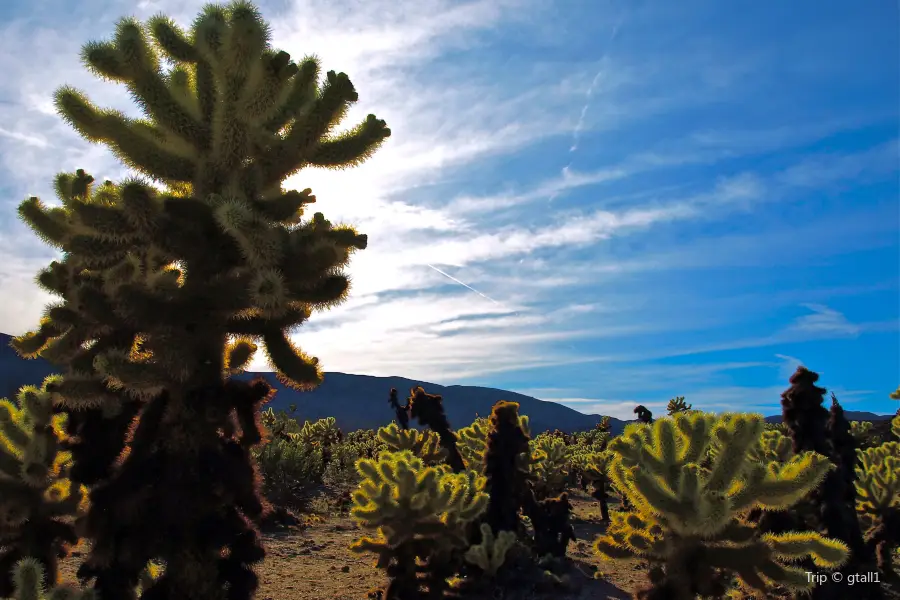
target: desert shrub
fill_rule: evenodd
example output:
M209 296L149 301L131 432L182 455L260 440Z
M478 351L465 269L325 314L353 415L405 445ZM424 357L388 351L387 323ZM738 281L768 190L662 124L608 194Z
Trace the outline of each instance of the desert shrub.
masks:
M274 506L303 510L312 493L322 484L326 465L323 455L323 448L303 444L291 439L275 438L261 448L253 451L263 482L263 494Z

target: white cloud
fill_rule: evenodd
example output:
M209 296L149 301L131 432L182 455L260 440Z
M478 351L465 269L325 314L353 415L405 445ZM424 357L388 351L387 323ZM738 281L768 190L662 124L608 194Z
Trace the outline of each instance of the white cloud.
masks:
M697 314L640 314L645 295L658 293L650 279L639 294L616 291L617 280L694 261L707 265L730 255L719 246L657 243L656 232L674 225L707 225L784 199L786 190L817 185L830 172L836 179L857 177L868 163L854 157L830 157L831 162L800 162L777 177L736 169L709 172L718 161L800 143L848 125L844 122L744 132L693 122L656 135L628 127L682 108L694 110L735 97L760 58L733 61L711 55L702 45L664 56L616 46L589 63L549 51L532 64L513 61L498 40L516 35L563 49L553 3L540 0L426 0L419 2L297 0L285 3L260 3L273 28L274 44L298 58L307 53L319 55L324 69L348 72L361 97L347 118L348 127L372 112L387 121L394 135L366 165L345 171L303 171L287 183L299 189L311 187L319 200L315 208L334 221L352 223L369 236L369 248L353 256L351 300L336 309L315 315L295 337L327 370L412 377L440 382L550 366L621 361L622 351L586 351L575 343L688 330L701 321ZM144 0L135 7L124 0L109 0L77 7L36 29L15 21L0 28L0 168L8 188L0 216L0 282L4 287L0 331L18 333L35 324L45 301L31 282L36 270L52 255L11 218L13 207L28 193L48 197L53 173L83 167L99 178L119 178L126 172L104 148L86 144L54 115L50 100L54 89L67 82L85 90L98 104L137 113L125 89L92 79L77 64L81 43L108 35L117 16L136 10L141 18L163 10L186 24L202 6L201 0ZM826 306L808 305L812 313L798 320L786 336L853 336L853 323ZM631 27L631 14L612 11L589 25L613 44L618 28ZM647 241L647 246L624 257L606 250L624 239ZM698 385L717 372L699 369L682 373L680 383ZM577 206L541 202L578 192L586 199ZM700 169L701 174L671 182L680 169ZM744 255L743 247L760 244L752 235L730 256ZM596 157L591 143L613 149ZM627 183L627 191L604 194L611 187ZM568 398L585 397L584 391L568 391ZM778 336L749 344L770 344Z

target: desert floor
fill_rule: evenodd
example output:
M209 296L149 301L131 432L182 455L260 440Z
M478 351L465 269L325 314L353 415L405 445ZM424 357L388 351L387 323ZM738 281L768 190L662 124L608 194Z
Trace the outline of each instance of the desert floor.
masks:
M348 546L362 534L348 517L339 515L314 519L305 527L264 534L268 557L257 569L261 584L256 596L257 600L365 600L370 590L384 584L383 572L373 567L373 558L350 553ZM495 588L480 595L489 600L587 600L630 599L633 591L645 583L647 567L639 561L607 561L595 555L591 548L594 539L603 532L605 525L600 520L599 509L595 499L575 492L571 499L574 510L573 524L578 541L569 545L568 557L572 560L569 566L570 585L564 588L529 587L512 590ZM63 562L61 577L64 581L74 581L74 571L83 553L77 547L72 556ZM886 598L900 600L900 594L891 589ZM848 588L848 598L852 596L853 588Z

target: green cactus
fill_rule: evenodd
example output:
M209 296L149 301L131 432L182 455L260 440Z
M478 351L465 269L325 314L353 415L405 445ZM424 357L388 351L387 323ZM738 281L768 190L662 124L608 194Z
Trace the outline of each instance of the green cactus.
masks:
M48 577L43 565L38 561L32 558L25 558L15 564L12 573L12 578L14 590L9 597L4 596L2 600L98 600L97 594L92 590L84 590L70 584L53 585L48 591L45 583Z
M480 527L481 537L481 543L469 547L464 556L467 562L477 567L484 573L490 577L494 577L505 562L508 551L516 544L517 540L515 533L507 531L501 531L496 537L487 523L482 523Z
M684 396L679 396L670 400L667 405L667 412L670 417L676 413L688 411L692 409L692 405L685 402Z
M433 431L427 430L420 432L414 429L404 429L396 423L392 423L379 429L377 433L378 440L391 452L410 451L428 465L433 465L446 461L447 450L440 445L440 436Z
M363 481L353 495L354 506L350 514L362 529L375 532L378 536L358 539L349 548L356 553L374 553L377 557L376 566L386 570L389 582L383 591L383 600L416 600L421 597L420 588L427 587L432 597L438 598L448 586L447 580L455 571L452 561L453 554L468 547L467 532L469 525L481 516L487 507L488 495L484 492L485 478L472 471L454 474L448 464L429 466L407 450L399 452L382 452L377 459L362 459L356 464Z
M333 417L328 417L312 422L306 420L297 433L287 434L295 441L304 445L317 445L324 448L331 446L340 442L343 438L343 434L336 424L336 419Z
M251 598L259 582L251 567L264 556L256 526L267 510L250 450L260 442L259 409L273 391L264 381L233 380L261 346L281 383L310 390L323 380L318 360L302 353L287 335L315 311L336 305L346 297L350 282L343 270L356 250L366 248L367 238L349 227L332 225L320 212L305 220L304 209L316 200L309 190L284 190L284 179L305 167L343 168L363 162L391 133L373 114L348 132L336 133L336 127L359 96L345 73L328 72L320 86L318 60L306 57L298 65L269 45L270 29L253 5L239 0L227 6L206 5L187 33L163 15L142 23L130 18L119 21L112 41L87 43L81 56L94 75L124 84L144 113L142 120L93 105L84 94L67 85L55 93L58 112L87 140L107 145L127 166L157 185L138 179L96 186L84 171L58 176L56 189L63 206L50 208L34 197L20 204L19 216L62 255L37 278L42 287L63 300L49 307L38 329L14 340L23 357L40 356L65 368L64 378L54 390L81 445L72 452L82 476L94 478L84 530L91 543L90 556L78 575L95 579L95 589L106 598L129 599L148 560L158 559L168 566L154 587L194 600Z
M757 462L750 457L751 449L757 444L764 429L763 417L756 415L684 413L656 421L654 425L634 424L609 444L613 453L608 474L635 507L631 513L616 512L605 536L596 540L595 551L612 559L639 556L651 560L650 586L635 596L644 599L693 600L696 595L724 595L729 575L735 574L744 585L763 591L772 583L805 590L812 586L804 570L788 565L787 561L810 555L820 567L837 567L847 559L849 550L843 542L827 539L814 532L759 535L752 525L741 522L742 513L753 507L774 510L787 508L801 499L818 485L832 466L823 456L806 451L783 464ZM707 469L700 464L712 439L721 448Z
M569 475L570 450L562 440L546 436L542 434L530 442L531 459L529 463L531 478L535 495L540 499L556 496L563 492Z
M85 489L68 478L72 455L62 449L66 441L64 430L65 415L55 414L52 395L46 387L60 378L56 376L46 379L41 388L27 386L20 389L15 402L0 398L0 597L13 594L13 566L26 557L37 561L47 585L53 585L58 579L58 558L67 555L69 545L77 544L78 538L70 521L84 509Z
M612 457L610 451L606 450L601 452L586 451L573 454L573 462L582 474L582 476L593 488L591 496L599 502L601 514L601 520L606 522L610 520L608 504L609 493L609 483L607 474L608 464Z
M850 424L851 430L851 434L859 447L861 447L867 444L873 425L870 421L851 421Z
M894 573L892 556L900 545L900 442L887 442L881 445L857 451L859 462L856 468L856 487L858 498L856 508L868 530L866 536L868 544L874 548L878 563L878 568L886 573Z

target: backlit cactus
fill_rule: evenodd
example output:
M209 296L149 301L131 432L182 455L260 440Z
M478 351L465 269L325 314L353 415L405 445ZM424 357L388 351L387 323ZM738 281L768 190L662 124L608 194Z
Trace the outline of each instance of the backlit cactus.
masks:
M46 387L59 377L46 379L41 388L30 386L21 388L15 402L0 398L0 596L14 595L13 567L23 559L35 560L45 580L39 583L53 586L58 580L58 559L67 555L69 546L76 544L78 540L72 521L82 509L86 490L68 478L72 455L62 449L67 439L64 433L65 415L55 414L52 395Z
M430 430L420 431L413 429L405 429L392 422L389 426L380 428L377 433L377 439L386 447L387 451L394 452L409 451L428 465L433 465L445 461L447 454L446 449L441 446L439 435Z
M253 5L239 0L228 6L207 5L187 32L162 15L143 24L130 17L119 21L113 40L86 44L82 57L94 75L124 84L145 114L140 120L94 104L72 87L61 87L54 100L60 113L85 139L107 145L120 160L147 179L96 185L86 172L59 176L56 183L62 206L50 207L33 197L20 204L19 215L40 237L63 254L37 280L62 301L49 307L38 329L14 340L22 356L41 356L65 368L64 378L54 392L82 446L73 449L81 476L93 478L90 509L82 525L92 548L78 575L95 579L95 589L108 599L130 599L147 561L159 558L168 568L147 592L201 600L249 599L258 585L252 566L265 556L254 525L266 511L250 450L263 439L257 413L272 391L266 383L231 380L261 347L281 382L302 390L316 386L323 376L317 360L299 351L287 334L312 314L344 300L350 284L343 270L355 250L366 248L367 238L348 227L332 225L320 212L306 220L304 209L316 200L309 190L285 190L283 180L304 167L344 168L365 161L391 133L373 114L344 134L334 130L358 95L346 74L328 72L320 86L318 60L306 57L298 65L269 45L270 30Z
M532 457L531 474L535 495L540 499L558 495L564 491L569 474L570 449L561 439L543 435L539 435L536 439L531 441L529 449Z
M764 429L761 415L734 415L682 414L647 425L630 425L622 435L611 442L610 477L633 505L633 511L615 513L606 535L598 539L594 549L609 558L644 557L656 566L651 572L651 585L635 596L644 599L693 600L696 595L724 594L728 577L735 574L744 585L764 591L771 582L799 589L812 587L804 570L789 565L786 561L810 555L820 567L835 567L847 560L847 545L812 532L758 535L753 526L742 522L741 515L752 506L772 510L788 508L814 489L832 466L822 455L803 453L782 464L756 462L749 455ZM711 440L717 440L719 449L708 468L700 466Z
M356 464L363 481L353 495L354 506L351 515L361 528L375 533L375 537L364 537L351 544L351 552L376 554L376 566L386 570L389 582L383 591L383 600L414 600L422 597L419 589L426 588L436 599L448 585L447 580L456 571L452 563L454 553L469 547L467 535L469 525L481 516L487 506L488 496L484 491L485 479L472 472L454 474L448 465L429 466L409 451L396 452L382 452L377 459L362 459Z

